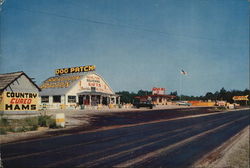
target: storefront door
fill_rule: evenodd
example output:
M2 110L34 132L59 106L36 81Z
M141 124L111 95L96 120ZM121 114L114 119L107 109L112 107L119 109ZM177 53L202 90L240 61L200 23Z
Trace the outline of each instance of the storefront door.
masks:
M78 99L79 97L79 105L82 105L83 103L83 95L79 95Z

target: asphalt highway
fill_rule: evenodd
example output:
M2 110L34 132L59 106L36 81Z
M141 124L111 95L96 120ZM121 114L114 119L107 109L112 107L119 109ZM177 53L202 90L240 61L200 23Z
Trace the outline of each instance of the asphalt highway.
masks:
M249 125L250 115L249 110L234 111L221 113L213 113L203 116L186 118L174 120L163 120L123 126L117 127L113 126L112 129L94 131L87 133L80 132L69 135L50 137L43 139L38 139L29 141L12 143L1 145L1 156L4 167L26 167L24 168L33 167L188 167L204 155L217 147L244 128Z

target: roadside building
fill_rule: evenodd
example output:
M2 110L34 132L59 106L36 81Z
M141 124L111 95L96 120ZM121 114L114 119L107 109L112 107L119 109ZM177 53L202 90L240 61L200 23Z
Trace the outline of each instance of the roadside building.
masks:
M153 89L152 87L152 94L151 96L153 104L160 105L167 105L167 103L171 102L173 98L174 100L175 96L171 95L166 95L166 89L164 88L158 88L154 87Z
M40 89L24 72L20 71L21 72L16 72L10 73L0 74L0 113L3 114L28 114L32 113L37 112L38 106L38 94L40 90Z
M109 85L104 79L104 78L95 72L95 66L89 65L90 66L85 66L69 68L57 69L55 72L55 76L53 76L44 81L41 86L42 91L40 93L41 100L41 104L43 108L54 109L67 109L84 108L99 107L115 105L120 103L120 97L117 95L115 93Z
M170 102L177 96L171 95L166 95L165 93L166 89L164 88L158 88L154 87L153 89L152 87L152 95L138 96L135 97L135 98L140 100L140 102L145 102L149 100L153 103L151 104L160 105L165 105L170 104Z

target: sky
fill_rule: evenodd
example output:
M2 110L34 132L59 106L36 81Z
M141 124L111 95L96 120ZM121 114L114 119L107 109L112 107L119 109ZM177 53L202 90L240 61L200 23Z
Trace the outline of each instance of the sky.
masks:
M182 94L198 96L210 92L215 92L223 87L227 90L241 90L249 88L249 2L245 0L21 0L5 0L0 13L0 73L23 71L29 76L35 79L36 83L40 84L49 77L54 76L54 69L87 65L96 65L96 72L102 76L116 92L125 90L136 92L141 89L150 90L154 87L165 87L168 93L175 91ZM189 74L184 76L179 73L182 69Z

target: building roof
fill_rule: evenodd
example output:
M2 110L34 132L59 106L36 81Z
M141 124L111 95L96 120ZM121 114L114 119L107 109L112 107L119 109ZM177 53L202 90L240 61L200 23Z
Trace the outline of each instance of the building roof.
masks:
M3 91L4 90L11 84L16 80L23 75L26 76L29 81L40 91L40 89L26 74L22 71L18 71L20 72L14 72L10 73L0 74L0 91Z
M119 95L115 94L111 94L100 92L92 92L94 91L90 92L85 92L87 91L83 92L77 93L81 95L87 94L85 95L99 95L106 96L110 95L118 97L121 97Z
M83 74L79 75L81 74L75 75L77 74L66 74L68 75L54 76L53 76L45 80L40 87L41 87L42 91L40 92L40 96L57 95L63 95L67 93L74 85L78 80L84 76ZM66 81L67 82L67 86L65 82L65 81L61 81L61 79L66 77L70 77L73 76L77 77L77 78L69 80ZM54 87L48 88L45 86L48 84L53 84L58 85L58 87Z
M76 85L79 80L90 74L94 74L98 76L109 86L107 82L99 75L95 72L83 72L85 73L72 74L68 74L64 75L56 76L51 77L45 80L40 87L41 87L42 91L40 92L40 96L61 95L64 95L72 89L72 87ZM45 84L55 84L54 87L49 88L43 87L47 85ZM90 94L93 93L94 95L94 92L85 92ZM59 80L63 78L67 80ZM110 88L112 92L114 91ZM59 85L58 86L58 87L55 86ZM65 85L66 84L68 85Z
M176 97L177 96L171 95L161 95L157 94L159 95L156 94L155 95L151 95L139 96L137 96L133 97L138 99L142 98L155 97L159 97L172 99Z

